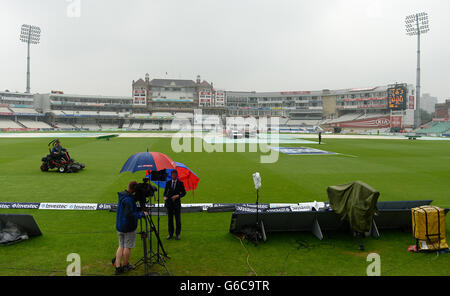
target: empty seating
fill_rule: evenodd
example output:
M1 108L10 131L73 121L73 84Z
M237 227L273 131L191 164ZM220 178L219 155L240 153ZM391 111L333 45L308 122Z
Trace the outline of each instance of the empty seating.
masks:
M280 117L279 120L279 124L281 125L285 125L289 123L287 122L290 122L289 118Z
M359 119L364 119L378 117L384 116L389 114L379 113L368 113L366 114L365 114L358 118Z
M116 129L118 128L118 124L112 123L101 123L102 130L103 129Z
M149 118L152 116L148 113L134 113L130 115L132 116L130 117L137 118Z
M131 124L130 122L129 128L132 129L139 129L141 124L140 122L132 122Z
M60 110L51 110L50 112L57 116L65 116L66 114L64 111Z
M433 122L432 126L429 128L418 129L417 128L416 133L421 134L439 134L444 133L450 130L450 122Z
M284 125L291 126L315 126L319 125L319 120L290 120ZM281 126L281 123L280 124Z
M0 128L24 128L21 125L11 120L7 119L0 119Z
M29 108L10 108L11 112L12 111L16 114L38 114L40 113L35 110L36 109Z
M350 113L341 116L328 122L329 123L335 123L348 121L352 121L357 119L365 115L362 113Z
M44 122L40 121L31 120L27 119L20 119L20 123L26 127L27 128L47 129L51 129L53 127L48 124Z
M172 130L172 126L171 123L165 123L163 124L162 125L162 130L168 131Z
M4 114L11 115L14 113L12 111L5 107L0 107L0 114Z
M159 130L160 126L158 125L160 124L154 123L145 122L142 127L143 129L148 130Z
M154 112L152 115L152 117L163 118L170 118L174 116L170 113L166 112Z
M105 116L118 117L118 113L117 112L105 111L99 111L98 114L100 116Z
M184 113L178 112L180 113L175 113L175 119L192 119L194 117L193 113Z
M62 123L62 122L60 123L55 123L56 128L65 129L73 129L74 127L73 125L66 123Z
M75 111L74 113L75 115L86 116L98 116L99 114L99 112L95 111Z
M94 130L100 130L100 126L96 123L89 122L85 123L81 123L81 128L85 129Z
M119 118L120 116L121 118L130 116L130 113L126 112L119 112L118 114Z

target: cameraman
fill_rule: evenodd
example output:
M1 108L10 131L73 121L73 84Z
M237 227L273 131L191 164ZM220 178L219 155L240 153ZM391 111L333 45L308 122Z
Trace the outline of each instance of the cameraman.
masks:
M148 212L138 212L135 200L133 194L134 194L137 183L136 181L131 181L128 186L128 190L118 193L118 202L116 218L116 228L118 232L119 242L119 246L117 250L115 259L113 259L113 263L115 266L115 275L119 274L123 272L126 272L132 268L132 265L128 263L131 251L131 248L135 248L137 222L141 218L143 218L148 215ZM121 265L122 257L123 259L123 265Z

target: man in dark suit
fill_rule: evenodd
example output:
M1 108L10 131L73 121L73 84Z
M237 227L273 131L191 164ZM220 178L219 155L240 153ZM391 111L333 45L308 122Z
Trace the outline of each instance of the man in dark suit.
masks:
M164 194L165 206L167 208L168 218L168 230L169 234L167 239L172 239L174 232L173 218L175 215L176 226L176 230L175 232L176 236L176 240L180 240L181 226L181 203L180 198L184 197L186 193L184 185L182 181L178 180L178 176L175 170L171 172L171 180L166 182Z

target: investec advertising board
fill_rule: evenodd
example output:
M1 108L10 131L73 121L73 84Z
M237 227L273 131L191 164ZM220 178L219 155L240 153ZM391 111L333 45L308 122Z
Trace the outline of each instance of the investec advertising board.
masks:
M39 209L53 210L84 210L82 211L89 210L97 210L97 204L91 203L41 203L39 207Z
M90 203L50 203L46 202L40 203L16 202L0 202L0 209L25 209L48 210L71 210L88 211L103 210L112 211L117 208L117 204L109 203L100 204ZM318 210L321 208L326 207L325 203L318 202L314 201L313 203L308 203L288 204L284 203L268 204L259 204L259 209L272 210L276 208L283 208L290 207L290 211L302 211L314 209ZM182 204L183 209L195 207L201 207L203 211L208 211L208 209L212 208L233 207L232 212L235 207L253 208L256 209L256 204L238 204L234 203L226 204L200 203L195 204ZM161 207L165 206L162 204L159 205L153 204L151 205L146 205L150 208Z

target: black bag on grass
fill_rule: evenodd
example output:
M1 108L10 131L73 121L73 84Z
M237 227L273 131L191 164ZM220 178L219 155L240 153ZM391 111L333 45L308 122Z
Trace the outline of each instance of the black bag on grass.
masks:
M18 226L16 224L9 221L7 222L6 223L0 220L0 245L7 245L12 244L28 239L28 235Z

